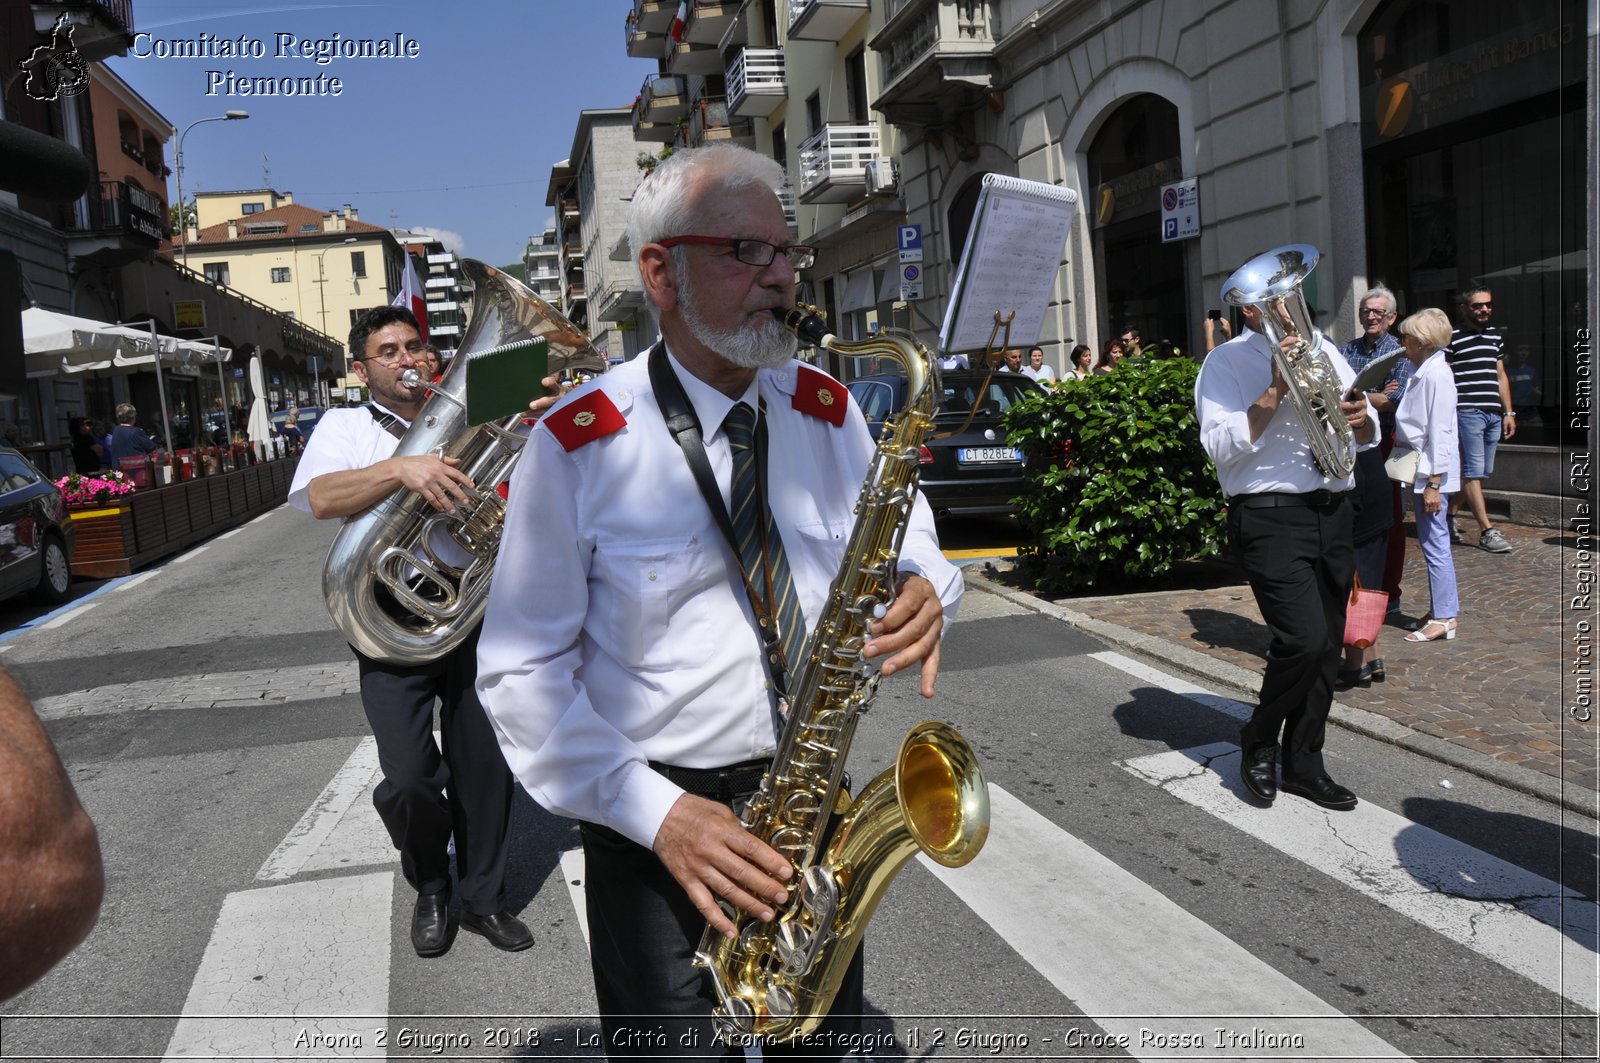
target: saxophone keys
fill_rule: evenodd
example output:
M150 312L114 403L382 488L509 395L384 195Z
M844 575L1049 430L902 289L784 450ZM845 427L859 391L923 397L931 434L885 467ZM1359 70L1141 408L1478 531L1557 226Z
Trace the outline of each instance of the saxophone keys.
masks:
M775 1019L787 1020L793 1017L797 1010L797 1002L792 992L783 986L774 984L768 987L765 1000L768 1015Z

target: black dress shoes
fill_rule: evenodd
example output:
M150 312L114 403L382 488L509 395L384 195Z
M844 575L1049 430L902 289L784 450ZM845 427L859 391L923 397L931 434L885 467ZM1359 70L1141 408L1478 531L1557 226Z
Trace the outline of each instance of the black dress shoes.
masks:
M496 948L510 952L521 951L534 945L534 937L526 925L505 911L486 916L481 916L464 910L461 917L461 927L483 936Z
M1277 747L1269 744L1245 750L1241 758L1241 778L1247 790L1260 801L1272 803L1277 795L1276 763Z
M1336 783L1327 774L1300 779L1285 775L1281 784L1283 791L1307 799L1322 807L1340 811L1353 809L1358 803L1356 796L1349 790Z
M416 953L422 957L434 957L442 954L449 948L448 925L450 894L449 889L431 894L419 894L415 905L411 929L411 940Z

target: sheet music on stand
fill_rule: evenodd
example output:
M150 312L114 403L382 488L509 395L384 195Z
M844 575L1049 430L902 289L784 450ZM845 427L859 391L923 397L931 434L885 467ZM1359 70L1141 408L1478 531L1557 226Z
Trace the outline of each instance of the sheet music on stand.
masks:
M1062 260L1077 201L1077 193L1063 187L990 173L985 176L952 289L940 335L940 351L951 353L984 350L994 330L996 311L1003 320L1014 311L1010 337L1011 346L1028 346L1037 342L1052 287Z

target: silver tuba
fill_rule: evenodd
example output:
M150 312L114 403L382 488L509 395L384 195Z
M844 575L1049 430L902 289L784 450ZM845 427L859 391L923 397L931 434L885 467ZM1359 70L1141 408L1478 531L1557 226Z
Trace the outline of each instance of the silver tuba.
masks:
M548 343L548 373L602 372L608 364L580 330L520 282L500 270L466 258L461 269L474 286L469 321L458 349L397 447L395 456L430 454L461 459L459 467L475 484L468 501L453 513L440 513L415 493L403 488L342 525L330 549L323 575L324 596L333 621L354 648L368 657L399 663L421 663L450 653L476 626L483 614L506 509L501 493L525 442L521 414L475 426L469 425L465 407L467 356L543 337ZM438 546L447 540L459 548L442 557Z
M1308 245L1294 243L1259 255L1239 267L1222 286L1222 299L1233 306L1253 306L1260 312L1261 328L1271 346L1281 374L1288 387L1288 399L1304 430L1312 459L1324 476L1338 481L1350 475L1355 465L1354 434L1339 407L1344 387L1323 349L1322 338L1302 293L1302 283L1320 259L1318 250ZM1281 344L1287 336L1296 340L1287 351Z

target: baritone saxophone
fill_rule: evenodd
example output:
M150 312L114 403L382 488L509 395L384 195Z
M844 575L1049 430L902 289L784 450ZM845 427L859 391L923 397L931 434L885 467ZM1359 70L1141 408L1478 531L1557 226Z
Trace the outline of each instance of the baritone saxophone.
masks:
M969 742L945 722L921 722L904 737L894 765L872 780L853 800L845 788L845 762L856 725L877 692L879 670L862 657L868 622L882 616L895 594L896 563L916 496L919 450L929 432L940 397L936 365L926 349L907 336L889 332L859 343L834 338L815 309L803 305L792 311L774 310L786 327L811 344L848 356L878 355L898 360L908 377L908 406L886 422L859 495L855 522L842 562L801 660L791 665L790 706L773 764L741 816L747 829L786 858L796 870L786 899L770 924L724 906L738 933L729 940L708 925L694 962L708 971L719 1003L713 1014L719 1033L732 1040L788 1041L814 1032L824 1019L883 893L903 865L919 851L946 867L960 867L975 858L988 834L989 802L984 776Z

